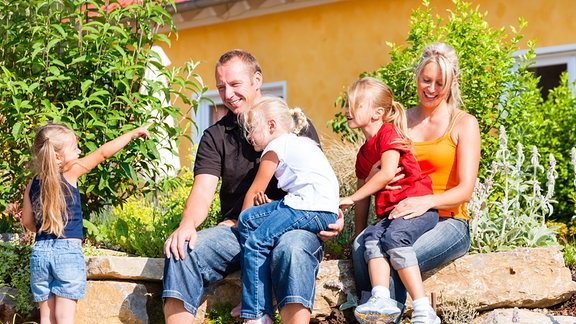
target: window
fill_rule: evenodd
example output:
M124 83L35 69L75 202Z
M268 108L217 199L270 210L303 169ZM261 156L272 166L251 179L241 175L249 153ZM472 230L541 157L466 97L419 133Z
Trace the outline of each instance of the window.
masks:
M535 64L531 65L529 69L531 71L540 77L539 86L542 90L542 95L544 99L546 99L550 90L559 85L560 77L561 74L566 71L568 75L568 81L571 86L576 79L576 44L572 44L570 45L565 45L535 49L536 56L534 59ZM514 54L516 58L525 53L527 51L520 51Z
M199 104L197 111L192 113L192 119L196 124L197 129L195 128L192 129L192 139L194 144L198 144L205 129L215 123L227 114L228 109L224 106L217 90L211 90L204 93L204 97L210 98L213 102L212 103L207 100L202 100ZM263 84L261 90L263 94L277 96L282 98L286 98L286 85L285 81Z

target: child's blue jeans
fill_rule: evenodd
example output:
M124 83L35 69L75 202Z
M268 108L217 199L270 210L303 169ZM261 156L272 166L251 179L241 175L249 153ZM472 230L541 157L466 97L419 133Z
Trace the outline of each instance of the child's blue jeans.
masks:
M270 253L280 236L289 231L297 229L307 230L316 233L326 229L328 224L336 222L337 217L336 213L321 211L300 210L294 209L284 204L282 200L248 208L239 215L238 228L240 235L240 242L243 249L243 255L241 259L242 279L242 301L241 318L256 319L262 317L265 313L273 315L272 292L269 258Z
M80 240L70 239L48 239L36 241L33 246L30 262L30 283L33 299L36 302L44 301L56 295L66 298L75 300L84 298L86 293L86 267L82 250L82 244Z

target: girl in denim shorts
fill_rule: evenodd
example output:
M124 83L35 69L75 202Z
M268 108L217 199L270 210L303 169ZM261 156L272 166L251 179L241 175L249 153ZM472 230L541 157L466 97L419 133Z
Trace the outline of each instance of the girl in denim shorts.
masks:
M31 231L36 232L30 263L30 283L34 301L39 303L41 323L74 323L77 300L86 297L86 271L82 248L82 214L79 191L77 187L77 179L120 150L133 139L141 137L149 137L148 125L134 129L105 144L92 153L83 158L79 158L78 138L74 132L66 126L58 124L47 124L39 129L35 137L32 149L35 158L37 174L27 186L24 197L22 224Z

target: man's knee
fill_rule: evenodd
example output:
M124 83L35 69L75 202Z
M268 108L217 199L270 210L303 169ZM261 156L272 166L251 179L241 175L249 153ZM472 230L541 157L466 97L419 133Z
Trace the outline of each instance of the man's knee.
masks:
M272 258L280 260L290 260L301 257L308 258L312 256L319 260L321 260L323 256L322 244L315 234L304 230L294 230L286 233L281 236L278 241L272 252Z

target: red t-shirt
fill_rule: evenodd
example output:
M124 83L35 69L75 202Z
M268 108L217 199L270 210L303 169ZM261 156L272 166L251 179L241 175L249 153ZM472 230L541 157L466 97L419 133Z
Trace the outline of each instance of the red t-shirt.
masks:
M406 176L393 185L402 187L397 190L381 190L375 193L375 204L377 217L382 218L385 214L393 209L397 203L406 198L411 197L432 194L431 180L429 176L421 174L421 170L416 159L410 150L402 143L402 139L392 124L384 124L375 136L367 141L360 149L357 155L356 166L356 176L360 179L366 179L373 165L380 160L382 154L386 151L392 149L396 150L400 152L399 166L404 168L403 172Z

